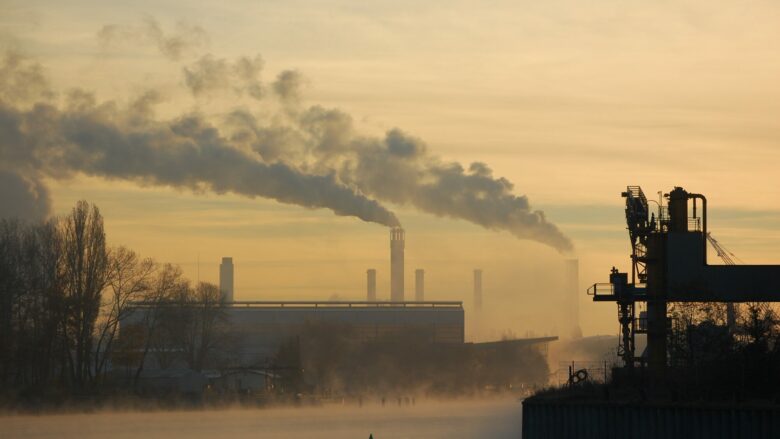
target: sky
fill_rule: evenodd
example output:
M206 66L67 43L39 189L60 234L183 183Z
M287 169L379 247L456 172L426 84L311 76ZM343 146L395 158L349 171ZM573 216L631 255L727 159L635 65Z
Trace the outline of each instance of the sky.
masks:
M651 199L677 185L708 196L712 234L746 263L777 263L780 244L780 36L780 5L776 2L502 1L486 2L211 1L63 2L1 0L0 48L23 54L25 62L40 65L50 93L46 98L64 112L78 105L71 90L85 91L106 120L137 131L194 115L221 128L237 109L272 128L304 123L312 108L323 109L347 140L363 148L391 144L387 132L401 130L403 143L435 174L456 161L472 176L472 162L485 164L502 197L527 196L519 222L538 220L537 209L554 229L517 229L484 219L490 212L448 213L412 188L397 194L393 186L405 188L404 174L374 182L350 173L360 192L395 214L407 231L406 293L412 290L415 267L426 269L426 297L432 300L464 300L468 330L480 327L480 338L561 332L559 291L564 258L579 258L581 326L585 334L617 334L614 306L592 303L584 292L588 285L607 280L610 267L629 269L629 246L620 194L627 185L641 185ZM180 264L190 279L217 282L220 257L234 257L237 300L363 299L366 268L378 269L378 295L389 296L388 227L348 215L334 215L332 209L272 200L235 180L222 189L165 178L113 173L76 163L55 162L36 174L49 193L51 214L64 215L81 198L99 205L105 218L109 244L129 247L156 260ZM284 149L279 158L317 176L352 162L329 155L314 156ZM481 322L470 318L472 269L483 268L486 316ZM153 92L153 108L134 126L128 109ZM6 204L17 203L13 189L0 190ZM569 238L573 249L562 249L557 231ZM13 107L26 112L35 103L18 101ZM245 60L251 74L238 74L239 60ZM206 76L204 57L218 71Z

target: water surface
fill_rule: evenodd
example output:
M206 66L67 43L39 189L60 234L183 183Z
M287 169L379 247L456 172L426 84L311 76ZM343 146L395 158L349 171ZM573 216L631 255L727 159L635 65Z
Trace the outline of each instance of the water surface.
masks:
M429 402L400 407L389 403L384 407L379 404L366 404L361 407L353 405L301 408L261 409L239 409L200 411L106 413L0 417L0 437L7 439L18 438L109 439L140 438L223 439L264 438L290 438L325 439L368 438L371 433L375 439L436 438L487 438L496 439L521 438L521 404L516 400L494 400L489 401Z

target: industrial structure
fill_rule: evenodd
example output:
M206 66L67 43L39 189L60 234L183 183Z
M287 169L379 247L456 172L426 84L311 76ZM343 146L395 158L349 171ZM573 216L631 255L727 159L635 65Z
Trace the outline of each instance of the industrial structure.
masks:
M366 270L366 301L234 301L233 258L222 257L219 282L223 297L220 302L156 301L131 303L121 322L121 334L148 334L163 320L174 322L174 330L164 329L141 358L138 377L150 390L161 391L171 388L185 393L223 381L219 388L240 391L266 389L280 380L277 368L298 371L284 376L303 376L302 357L315 355L313 348L305 345L306 341L317 340L317 345L346 343L352 346L372 346L398 350L425 344L423 349L437 353L434 358L469 359L486 364L481 373L489 375L514 366L505 364L507 357L541 354L546 359L548 344L558 338L551 337L496 341L484 343L465 342L465 311L461 301L425 301L425 270L415 269L415 301L404 301L404 230L395 227L391 231L391 253L390 300L377 298L377 269ZM204 355L205 343L214 343L209 349L209 361L193 367L187 350L191 337L182 342L176 333L201 318L200 324L212 329L213 333L194 331L200 355ZM474 271L474 297L477 311L482 305L482 269ZM460 362L447 360L454 370L464 371ZM299 382L316 382L321 378L315 373ZM203 366L217 369L200 373Z
M376 302L377 298L376 293L376 269L367 269L367 302Z
M390 244L391 248L391 302L404 302L404 259L405 233L403 229L399 227L393 227L390 232L391 234L391 240Z
M424 274L425 274L423 269L415 269L415 301L420 302L424 301Z
M406 337L412 335L417 339L439 344L464 344L464 311L461 302L409 302L405 303L352 301L348 302L297 301L274 302L270 301L242 301L222 304L220 313L234 340L231 355L237 366L248 366L266 363L271 360L281 346L301 335L308 329L319 330L339 328L356 341L392 340L397 337ZM140 302L132 305L132 309L122 321L123 328L144 324L148 311L168 306L175 307L178 303L148 303ZM152 369L157 365L149 365Z
M562 307L564 320L564 334L569 337L575 339L583 337L579 322L579 261L576 259L568 259L564 261L564 283L563 294L564 306Z
M617 302L621 334L618 352L627 368L633 368L637 363L646 364L650 370L661 371L667 366L667 335L669 328L666 305L670 302L713 302L728 303L751 302L780 302L780 265L728 265L708 265L707 260L707 241L713 241L708 231L707 200L704 195L688 192L679 186L666 195L667 205L659 203L655 212L650 212L649 201L639 186L630 186L622 194L626 201L625 213L632 250L631 261L631 273L622 273L613 267L607 284L594 284L588 291L594 301ZM647 333L647 346L645 354L637 357L635 349L635 334ZM646 318L637 319L636 310L638 303L646 303ZM720 256L723 247L715 246Z
M220 265L219 286L221 292L226 302L234 302L234 270L232 257L223 257Z
M473 287L474 307L475 311L481 311L482 307L482 269L475 269L473 273Z

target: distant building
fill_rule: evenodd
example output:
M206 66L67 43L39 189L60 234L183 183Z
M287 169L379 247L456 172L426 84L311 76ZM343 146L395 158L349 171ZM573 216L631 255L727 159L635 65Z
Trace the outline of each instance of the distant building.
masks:
M223 306L224 318L234 341L232 356L237 360L236 366L246 366L264 363L275 355L281 346L300 335L309 327L319 325L323 328L334 327L349 329L345 332L359 341L392 340L394 336L407 336L412 332L418 339L421 337L431 343L464 344L464 311L461 302L411 302L403 304L384 302L292 302L233 302ZM143 324L146 313L153 306L139 302L122 322L122 329Z
M234 302L234 270L232 257L223 257L220 266L220 275L219 282L220 290L224 296L226 302Z

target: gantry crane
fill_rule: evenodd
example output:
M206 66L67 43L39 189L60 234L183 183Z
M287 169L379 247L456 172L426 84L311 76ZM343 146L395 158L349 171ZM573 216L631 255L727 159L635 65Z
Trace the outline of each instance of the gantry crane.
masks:
M716 251L718 257L727 265L737 265L735 260L742 262L739 258L721 244L708 232L706 237L708 241ZM736 328L736 317L738 305L733 303L726 303L727 321L727 325L729 332L733 334Z
M629 186L622 195L626 200L625 214L632 250L631 258L632 266L630 283L627 273L621 273L613 266L608 284L595 284L588 290L594 301L609 301L617 303L621 333L619 351L626 367L632 368L640 359L635 356L635 334L639 331L647 333L647 367L653 370L663 370L667 362L666 342L668 329L667 302L718 302L722 303L757 302L780 302L780 265L737 265L733 263L736 257L710 236L707 230L707 198L700 194L690 193L679 187L664 195L668 201L666 206L658 205L657 214L650 211L647 199L639 186ZM727 265L707 265L707 242L711 243ZM646 320L639 326L635 316L636 302L647 303Z

